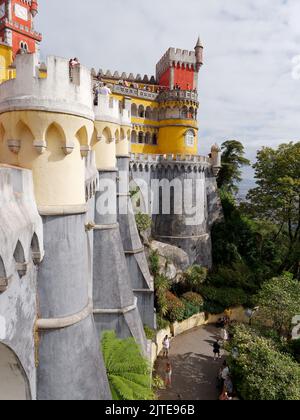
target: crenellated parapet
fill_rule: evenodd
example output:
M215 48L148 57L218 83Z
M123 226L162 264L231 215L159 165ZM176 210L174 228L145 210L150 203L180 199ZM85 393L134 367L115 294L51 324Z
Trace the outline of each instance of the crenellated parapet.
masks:
M168 50L161 59L158 63L156 67L156 76L159 81L162 74L170 67L174 66L178 66L182 67L186 69L196 70L196 60L195 51L182 50L182 49L169 48Z
M122 126L131 126L131 114L130 109L126 109L123 105L123 101L120 101L108 95L98 94L95 100L96 105L94 106L95 120L96 121L108 122L118 124Z
M93 120L94 119L92 104L91 79L90 70L80 65L70 69L68 60L52 56L48 57L46 65L47 69L47 78L39 78L39 68L37 55L33 54L17 55L15 62L16 72L16 79L11 80L0 85L0 113L19 110L37 110L50 112L54 112L79 116Z
M150 76L146 75L142 76L141 74L137 74L136 76L132 73L128 74L125 72L119 73L118 71L112 72L111 70L107 70L105 73L101 68L98 73L97 75L96 72L93 68L92 72L92 76L97 77L99 79L106 79L118 81L120 80L134 83L149 84L153 85L157 84L157 82L154 76Z

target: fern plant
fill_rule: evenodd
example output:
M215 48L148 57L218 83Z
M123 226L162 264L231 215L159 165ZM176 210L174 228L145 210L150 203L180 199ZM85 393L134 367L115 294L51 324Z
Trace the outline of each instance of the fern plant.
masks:
M142 356L140 349L133 338L122 339L118 339L114 331L108 331L103 334L102 341L102 350L113 400L150 400L155 399L151 387L151 372L148 360Z

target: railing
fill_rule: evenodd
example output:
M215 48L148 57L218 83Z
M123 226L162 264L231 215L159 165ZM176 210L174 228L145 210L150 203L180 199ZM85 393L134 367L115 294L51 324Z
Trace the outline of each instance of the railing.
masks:
M113 93L120 94L137 97L144 98L142 99L156 100L158 96L158 93L155 93L144 90L117 85L113 85L112 90Z
M198 96L197 92L192 91L188 90L171 90L160 93L158 100L160 101L175 100L187 100L198 101Z
M174 155L176 154L161 155L139 154L131 153L131 160L133 161L144 162L182 162L203 163L210 164L212 163L211 159L207 156L193 155Z

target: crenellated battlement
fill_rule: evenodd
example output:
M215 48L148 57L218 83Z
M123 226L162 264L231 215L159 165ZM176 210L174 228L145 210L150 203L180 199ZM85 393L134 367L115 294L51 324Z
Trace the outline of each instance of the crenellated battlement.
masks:
M161 76L168 68L173 66L177 67L178 66L182 67L186 69L191 69L196 70L196 58L195 51L182 50L182 49L169 48L168 50L157 64L156 69L156 77L158 81Z
M187 169L190 167L193 168L199 167L199 166L208 168L212 166L212 160L208 157L204 156L182 155L176 155L172 154L166 155L161 155L131 154L131 167L133 168L137 165L148 165L152 166L163 165L178 165Z
M40 70L37 55L33 54L17 55L15 62L16 72L16 79L10 80L0 85L0 113L19 110L37 110L67 114L84 117L93 120L94 116L92 105L91 78L90 70L80 65L70 69L68 60L53 56L48 57L46 65L47 71L47 78L39 78Z
M104 95L98 94L94 101L98 104L94 106L95 118L96 121L104 121L118 124L127 126L131 126L131 114L130 110L124 109L123 104L124 103L108 95Z
M141 74L137 74L136 76L132 73L128 74L125 72L120 73L117 71L114 72L108 69L105 73L101 68L98 73L97 75L96 72L93 68L92 70L92 74L94 78L95 77L99 79L103 78L104 79L109 79L118 81L121 80L130 82L135 83L139 83L155 85L157 82L155 78L155 76L151 75L152 76L146 75L142 76Z

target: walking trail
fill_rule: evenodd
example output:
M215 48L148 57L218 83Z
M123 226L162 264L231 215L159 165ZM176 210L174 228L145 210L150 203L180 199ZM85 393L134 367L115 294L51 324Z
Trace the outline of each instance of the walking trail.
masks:
M169 358L171 363L173 372L171 388L159 391L159 400L218 400L219 394L216 385L216 379L220 368L225 358L214 362L213 357L213 342L220 338L220 331L211 325L194 329L177 337L172 340L170 354ZM167 360L160 356L156 363L156 372L164 379Z

